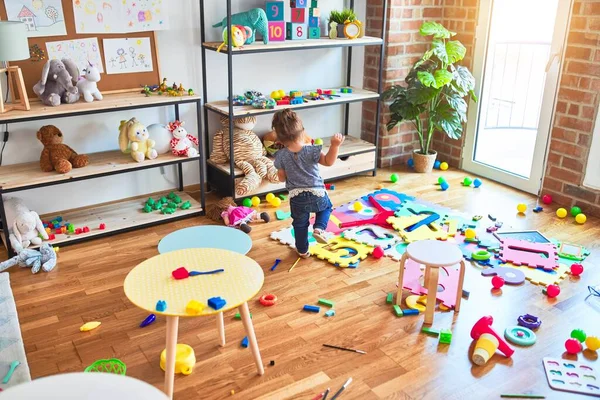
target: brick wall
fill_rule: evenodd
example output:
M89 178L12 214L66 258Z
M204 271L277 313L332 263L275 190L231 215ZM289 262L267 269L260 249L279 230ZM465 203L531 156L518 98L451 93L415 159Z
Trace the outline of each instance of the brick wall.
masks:
M546 173L543 183L543 193L550 193L556 203L567 206L579 205L586 214L600 215L600 192L589 189L582 186L589 153L596 114L600 100L600 0L577 0L574 5L562 74L553 126L551 135Z

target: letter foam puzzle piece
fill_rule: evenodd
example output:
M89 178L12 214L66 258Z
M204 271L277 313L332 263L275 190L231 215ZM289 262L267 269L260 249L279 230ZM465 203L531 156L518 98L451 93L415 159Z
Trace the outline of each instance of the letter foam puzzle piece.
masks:
M327 261L337 266L345 268L365 259L373 251L374 247L361 244L339 237L330 239L328 244L318 244L310 247L311 254L319 258Z
M387 220L405 241L409 243L415 241L432 239L435 240L446 240L448 237L448 233L436 222L427 225L423 225L408 233L405 229L414 224L428 217L425 213L424 215L407 216L397 217L391 217Z
M534 268L542 268L546 270L551 270L558 267L558 256L555 245L550 243L534 243L523 240L505 238L501 238L500 258L503 262L510 263L518 266L522 265Z
M380 246L384 249L386 249L397 243L402 241L402 238L394 231L375 225L370 224L357 227L350 228L341 234L343 238L371 246Z

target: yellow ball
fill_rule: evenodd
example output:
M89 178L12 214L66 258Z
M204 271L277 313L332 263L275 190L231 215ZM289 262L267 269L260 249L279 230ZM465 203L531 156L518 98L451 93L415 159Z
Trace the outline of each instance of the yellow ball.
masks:
M476 236L476 231L473 229L470 228L466 229L464 234L466 239L474 239Z
M276 196L272 193L268 193L266 196L266 201L270 203L275 197Z
M445 171L449 168L449 166L447 162L442 162L440 165L440 170Z
M281 204L281 199L277 197L274 197L270 202L270 204L274 207L279 207Z
M600 340L598 337L592 336L588 336L585 341L585 343L588 349L592 351L597 351L600 347Z
M557 208L556 215L560 218L565 218L567 215L567 210L564 208L559 208L558 210Z
M585 214L581 213L579 214L577 214L575 218L576 222L580 224L584 224L586 222L587 218Z
M256 207L256 206L260 205L261 201L259 197L255 196L251 198L252 206Z
M358 202L355 202L353 205L353 207L354 211L359 212L363 209L363 207L362 203Z
M527 209L527 205L523 203L521 203L517 205L517 209L519 213L525 213L525 212Z

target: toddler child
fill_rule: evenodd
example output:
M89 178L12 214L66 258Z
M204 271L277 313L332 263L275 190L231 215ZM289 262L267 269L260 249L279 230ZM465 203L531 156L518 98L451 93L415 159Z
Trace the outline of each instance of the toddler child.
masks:
M331 140L331 145L326 155L320 151L323 147L305 144L304 139L305 134L302 122L295 112L290 109L285 109L276 113L273 118L272 127L277 134L277 138L285 147L277 151L274 164L278 171L279 180L286 183L286 188L289 192L291 213L295 235L295 246L300 257L305 258L309 257L308 231L311 212L316 214L313 230L313 236L319 243L328 243L324 235L332 209L332 204L326 192L323 179L320 175L318 164L332 166L337 159L339 148L345 139L343 135L337 133Z

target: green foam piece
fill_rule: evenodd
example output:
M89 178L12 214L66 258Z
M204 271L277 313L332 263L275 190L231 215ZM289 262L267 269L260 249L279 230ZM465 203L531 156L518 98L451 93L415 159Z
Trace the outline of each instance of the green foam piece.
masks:
M391 304L393 301L393 293L388 293L386 299L386 303Z
M442 329L439 333L439 342L443 344L450 344L452 340L452 331L449 329Z
M291 212L286 212L279 210L278 209L275 213L277 219L280 220L285 220L291 217Z
M241 320L241 316L240 313L236 313L234 317L236 319ZM250 314L251 320L252 318L252 314Z
M394 305L393 307L395 315L398 317L402 317L403 316L403 312L399 305Z
M334 303L331 301L324 299L318 299L318 304L321 304L330 307L334 307Z
M440 331L430 328L426 327L422 327L422 332L433 336L438 337L440 333Z

